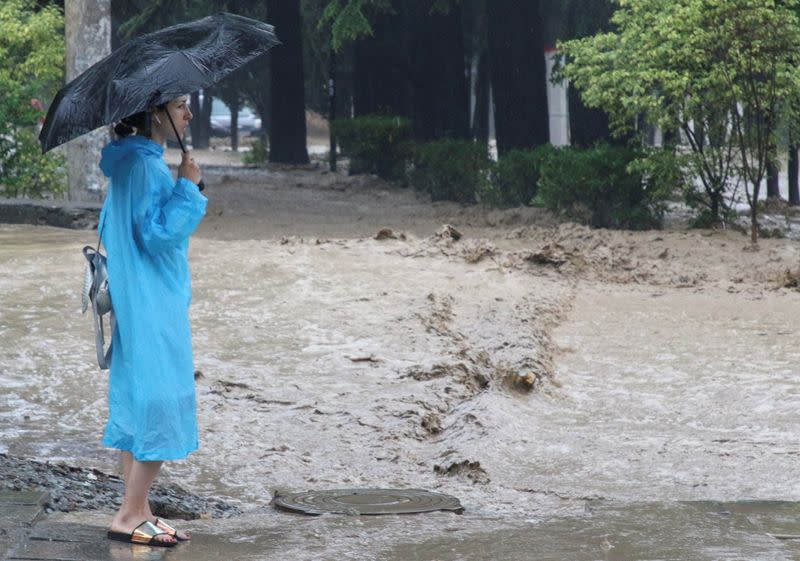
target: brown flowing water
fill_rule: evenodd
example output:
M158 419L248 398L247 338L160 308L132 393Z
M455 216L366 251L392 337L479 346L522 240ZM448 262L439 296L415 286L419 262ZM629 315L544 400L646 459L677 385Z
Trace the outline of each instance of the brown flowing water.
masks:
M256 226L242 210L241 236L217 234L223 219L210 217L190 247L194 292L192 308L201 447L188 461L167 464L161 476L193 491L237 502L248 514L232 519L188 524L199 533L192 558L395 559L792 559L799 553L791 541L776 540L767 533L800 533L795 517L799 498L797 424L800 305L797 291L778 287L776 274L798 263L799 250L789 241L767 241L760 253L743 252L735 233L718 238L672 232L630 236L578 229L463 227L468 236L456 242L431 220L395 239L376 240L362 232L247 238ZM115 455L99 446L106 412L106 375L94 366L91 321L79 313L81 245L94 242L93 233L26 226L0 226L0 452L115 471ZM466 513L374 518L339 516L305 518L272 511L268 506L272 491L344 487L424 488L460 497ZM109 513L66 515L102 526Z

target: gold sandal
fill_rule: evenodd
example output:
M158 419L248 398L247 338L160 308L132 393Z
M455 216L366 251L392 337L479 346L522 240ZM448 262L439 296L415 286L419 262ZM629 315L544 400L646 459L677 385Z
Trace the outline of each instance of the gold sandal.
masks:
M140 544L159 547L172 547L176 545L178 541L168 541L161 539L157 539L157 536L168 535L168 532L162 531L155 525L149 521L145 520L130 533L118 532L110 530L107 533L107 537L112 540L120 541L135 544Z
M171 526L166 522L163 519L157 518L155 522L155 526L175 539L179 541L188 541L192 538L188 537L186 538L181 538L178 534L176 529Z

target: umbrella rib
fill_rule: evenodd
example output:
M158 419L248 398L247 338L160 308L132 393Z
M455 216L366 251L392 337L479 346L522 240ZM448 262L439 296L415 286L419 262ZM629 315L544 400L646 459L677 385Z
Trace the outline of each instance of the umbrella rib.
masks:
M180 50L179 53L185 57L189 62L201 75L204 69L199 66L197 62L190 54L183 50Z

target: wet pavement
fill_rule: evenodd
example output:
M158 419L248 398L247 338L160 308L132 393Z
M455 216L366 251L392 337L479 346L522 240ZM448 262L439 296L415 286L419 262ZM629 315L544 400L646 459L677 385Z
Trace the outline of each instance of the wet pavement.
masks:
M30 529L28 539L0 559L13 560L34 559L68 561L120 561L139 560L208 561L226 559L257 561L272 559L313 559L411 561L484 561L489 559L559 561L647 561L651 560L700 561L779 561L797 559L800 554L800 503L772 501L719 502L707 501L634 503L624 504L607 501L587 501L580 515L548 517L534 520L507 519L502 528L484 529L488 521L478 513L455 514L449 513L366 517L339 515L312 517L280 513L264 509L223 521L195 521L182 525L193 533L192 541L167 549L108 541L97 513L57 514L39 522ZM418 516L428 517L429 524L419 524Z

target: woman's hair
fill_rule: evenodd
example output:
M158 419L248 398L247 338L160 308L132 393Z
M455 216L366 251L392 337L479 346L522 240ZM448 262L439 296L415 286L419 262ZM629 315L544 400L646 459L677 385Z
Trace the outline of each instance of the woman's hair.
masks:
M152 114L155 109L166 110L166 104L157 105L153 110L148 110L136 113L123 118L114 127L114 131L117 136L121 138L136 134L150 139L152 131L152 123L151 125Z
M150 111L142 111L123 118L120 122L115 125L114 130L115 134L120 137L126 137L135 134L149 138L151 135L151 115Z

